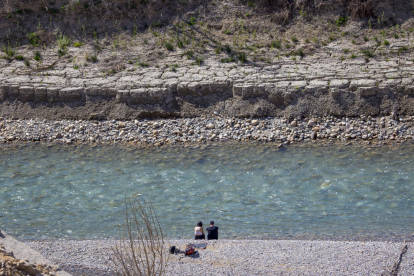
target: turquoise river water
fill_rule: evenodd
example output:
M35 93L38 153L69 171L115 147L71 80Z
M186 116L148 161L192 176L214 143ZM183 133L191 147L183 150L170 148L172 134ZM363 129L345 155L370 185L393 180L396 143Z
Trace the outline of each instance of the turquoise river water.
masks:
M404 239L413 240L414 234L414 147L410 145L366 148L359 146L297 146L279 150L274 144L226 143L211 146L152 148L138 149L125 146L53 145L31 145L0 148L0 228L21 239L92 239L117 237L119 225L122 221L125 195L138 195L151 201L167 236L173 238L192 238L195 224L200 220L206 225L212 218L220 228L220 238L309 238Z

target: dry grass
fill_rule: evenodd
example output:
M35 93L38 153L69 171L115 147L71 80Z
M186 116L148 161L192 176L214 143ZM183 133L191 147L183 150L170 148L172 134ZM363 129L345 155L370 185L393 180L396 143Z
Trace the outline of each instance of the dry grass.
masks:
M122 276L144 276L163 275L167 266L169 255L167 251L163 233L154 209L148 202L142 201L137 198L125 198L125 225L118 244L112 248L114 253L113 263L113 267L117 275Z
M13 8L13 7L15 0L4 0L0 1L0 13L8 13L12 12Z

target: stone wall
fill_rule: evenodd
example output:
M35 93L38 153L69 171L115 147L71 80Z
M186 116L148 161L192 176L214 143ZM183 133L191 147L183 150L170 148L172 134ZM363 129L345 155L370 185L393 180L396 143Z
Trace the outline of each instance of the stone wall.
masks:
M403 115L413 115L414 74L413 62L407 57L396 57L387 61L373 61L367 62L361 58L340 62L320 55L317 57L294 61L286 58L268 66L234 65L219 63L213 60L207 60L203 66L189 66L176 69L143 67L114 74L104 74L92 69L77 70L58 65L53 68L37 73L19 74L7 68L0 73L0 94L1 104L0 115L19 117L49 117L52 112L44 112L58 109L64 106L74 111L78 108L87 109L80 112L74 112L68 117L82 119L93 118L98 113L103 118L119 118L115 111L121 107L129 114L126 119L130 119L145 116L180 116L184 117L199 116L215 112L230 116L279 116L292 117L334 115L338 116L387 115L393 112ZM12 107L23 109L24 105L40 112L16 114L11 114ZM94 106L88 114L87 106Z

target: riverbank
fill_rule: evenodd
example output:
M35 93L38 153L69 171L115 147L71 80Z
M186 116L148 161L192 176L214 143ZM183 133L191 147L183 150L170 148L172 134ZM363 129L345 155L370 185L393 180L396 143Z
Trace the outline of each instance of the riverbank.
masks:
M0 232L0 275L8 276L9 275L18 276L35 275L66 276L71 276L67 272L63 271L53 263L46 259L39 253L26 245L7 234L1 231Z
M0 142L4 143L23 142L56 142L69 144L78 142L97 143L120 143L124 142L142 145L150 145L159 146L171 144L217 142L218 141L239 141L252 140L262 142L274 142L286 144L315 141L346 141L353 140L380 143L411 141L414 137L413 116L403 116L399 117L395 115L384 117L361 116L356 118L317 117L288 120L284 118L273 118L253 119L229 118L214 114L208 117L123 121L110 120L106 121L61 120L57 121L47 120L13 120L0 118Z
M200 258L192 258L175 255L171 256L166 275L172 275L178 273L184 275L196 274L201 275L379 275L384 272L389 272L399 257L404 243L398 242L347 241L289 240L221 240L217 241L209 241L206 250L199 250ZM97 240L73 241L56 240L52 241L35 241L25 243L59 265L74 275L112 275L110 264L112 256L111 247L116 243L111 240ZM414 271L414 265L411 260L414 256L413 243L408 243L408 251L404 254L399 268L398 275L412 275ZM183 250L185 245L194 240L169 240L167 244L178 245Z
M224 117L213 113L212 116L191 118L121 121L111 120L107 121L61 120L41 120L37 119L27 120L13 120L0 118L0 142L5 143L28 142L53 142L69 144L78 142L93 143L128 143L140 145L150 145L159 146L171 144L183 144L225 141L244 141L249 140L263 142L275 142L279 144L293 144L302 142L321 141L349 141L354 140L382 144L393 142L411 141L414 137L414 116L399 116L394 115L383 117L362 116L353 118L320 117L288 120L284 118L263 118L257 119Z

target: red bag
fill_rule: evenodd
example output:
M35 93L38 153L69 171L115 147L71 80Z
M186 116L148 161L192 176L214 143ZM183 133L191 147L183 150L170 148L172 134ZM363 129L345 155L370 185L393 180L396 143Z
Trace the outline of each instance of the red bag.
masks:
M195 246L192 244L188 244L185 250L185 255L190 255L194 254L195 250Z

